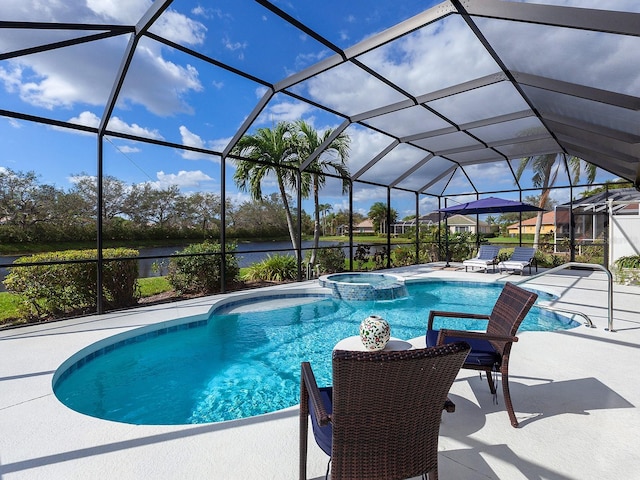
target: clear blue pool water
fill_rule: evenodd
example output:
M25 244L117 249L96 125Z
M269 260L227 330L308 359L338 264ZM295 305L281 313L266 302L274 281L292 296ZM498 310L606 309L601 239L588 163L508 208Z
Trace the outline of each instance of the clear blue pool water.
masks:
M370 301L350 302L329 298L274 310L239 313L216 312L208 321L154 336L145 335L114 348L105 349L78 363L70 370L62 374L54 388L56 396L67 406L81 413L109 420L134 424L174 424L207 423L249 417L293 406L299 402L299 370L301 361L310 361L320 385L331 383L331 352L334 345L343 338L358 334L359 323L372 313L389 320L392 336L405 339L424 335L430 309L489 313L502 287L497 285L451 282L408 283L409 297L391 301ZM559 315L534 307L521 326L521 330L553 330L574 328L580 324ZM457 319L443 319L441 324L453 328L481 329L484 323Z

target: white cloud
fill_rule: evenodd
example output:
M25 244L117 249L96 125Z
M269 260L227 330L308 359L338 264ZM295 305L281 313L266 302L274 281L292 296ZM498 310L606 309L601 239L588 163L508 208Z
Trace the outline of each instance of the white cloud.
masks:
M204 142L201 137L188 130L188 128L184 126L180 126L179 129L182 139L182 143L187 146L198 148L205 148Z
M267 91L268 91L267 87L261 86L260 86L255 89L255 94L258 99L262 98Z
M251 202L252 200L251 196L249 194L242 192L237 192L231 193L227 195L227 197L233 205L239 206L240 205L246 202Z
M190 10L192 14L206 19L213 19L211 18L226 20L232 20L233 16L229 13L225 12L219 8L214 8L206 7L199 5Z
M182 66L166 60L156 51L157 47L149 40L142 40L137 48L135 60L132 64L130 72L123 87L122 96L124 101L143 105L152 112L161 116L167 116L177 113L193 113L193 109L183 101L184 95L192 91L199 92L203 90L199 77L197 69L190 65ZM148 88L151 84L155 88Z
M356 183L354 184L353 199L354 202L361 202L368 206L376 202L380 201L386 203L386 191L383 187L365 186L362 184Z
M244 52L248 46L248 42L233 42L230 38L225 36L221 41L225 49L226 49L232 52L237 52L237 55L240 60L244 60Z
M498 67L484 50L461 19L453 17L434 25L426 27L391 43L361 56L360 60L368 66L388 77L414 95L421 95L449 85L498 71ZM361 113L382 105L406 99L397 92L382 84L354 65L349 64L336 67L313 78L303 84L313 98L322 103L350 114ZM357 89L353 90L353 85L358 85Z
M311 98L329 107L334 108L347 114L352 115L406 99L400 93L387 86L370 75L360 68L350 63L346 63L322 73L304 83ZM354 84L359 87L354 89Z
M18 129L23 128L23 126L17 119L13 118L9 118L7 119L9 123L13 128L17 128Z
M191 10L191 12L192 14L198 16L207 17L207 12L205 8L200 5L199 5L195 7Z
M432 212L438 208L438 203L437 198L429 196L420 196L419 201L420 214L422 215L427 214Z
M179 131L182 139L182 144L187 146L204 149L209 149L215 151L222 151L228 144L231 138L225 139L218 139L210 141L205 141L198 135L190 131L185 125L179 127ZM193 151L183 150L181 154L182 158L190 160L212 160L218 162L220 158L214 155L209 155Z
M128 145L118 146L118 150L123 153L137 153L141 151L139 148L130 146Z
M5 88L8 93L14 93L20 90L21 85L21 81L23 69L19 66L14 64L7 68L0 67L0 79L4 84Z
M126 24L136 23L152 4L151 0L135 0L124 2L117 0L86 0L86 5L93 13L105 20Z
M269 104L254 123L257 125L271 125L283 121L295 121L304 117L306 113L310 112L312 109L311 105L305 103L292 101L277 101Z
M197 187L202 183L212 181L211 177L200 170L190 171L181 170L176 174L169 174L162 171L157 172L156 176L158 180L155 182L150 182L153 186L160 189L168 187L172 185L176 185L181 188L186 187Z
M498 161L465 166L465 171L474 183L475 187L480 191L513 190L516 186L515 179L508 165L507 161ZM468 182L464 176L464 182L462 186L468 186ZM517 169L517 165L514 167Z
M391 143L392 139L389 137L367 129L349 127L346 132L351 139L351 146L349 160L348 164L351 174L355 173Z
M100 41L99 54L94 43L83 44L11 60L0 69L0 79L8 93L17 93L24 102L41 108L52 109L59 107L70 108L78 104L103 106L107 100L124 53L128 37L121 36ZM182 66L164 59L161 45L143 38L130 69L130 73L121 91L120 106L125 108L128 103L142 105L151 112L164 116L180 112L190 112L191 108L185 103L184 96L189 92L202 90L196 69L190 65ZM87 23L110 23L135 24L152 4L150 0L74 0L42 3L37 0L3 0L0 4L0 18L22 18L35 21L61 21ZM160 18L154 28L161 28L163 34L175 41L187 44L202 44L207 29L202 24L168 9ZM42 30L14 31L0 38L0 51L13 51L27 46L70 38L68 33Z
M87 179L95 183L97 178L96 176L86 175L75 175L67 177L68 182L75 185L76 184L83 180Z
M202 23L193 20L173 10L167 10L150 29L170 40L177 42L193 45L199 45L204 43L205 36L207 29Z
M200 136L188 130L188 128L184 126L180 126L179 129L182 140L182 144L192 147L199 148L205 148L205 143ZM196 152L187 150L183 150L181 154L182 158L193 160L197 160L207 158L207 156L203 154Z
M322 50L318 52L306 53L301 53L296 56L294 66L294 70L287 73L293 74L319 61L328 56L328 50Z
M523 72L529 72L569 82L600 88L637 96L640 91L640 75L637 68L637 62L629 61L629 52L637 50L637 37L591 32L520 23L515 31L507 22L483 22L478 23L482 30L509 68ZM600 2L602 6L609 2ZM510 41L504 42L505 37Z
M110 119L106 129L152 139L163 139L163 138L158 131L142 127L136 123L130 124L127 123L118 117L116 115ZM100 123L100 118L92 112L84 111L77 116L69 119L69 122L81 125L97 128Z
M161 136L157 130L151 130L147 128L142 127L135 123L128 124L122 120L118 117L112 117L108 124L108 129L124 133L129 133L138 136L150 138L155 139L163 139L162 134Z
M222 152L229 144L232 138L233 137L228 137L224 138L221 138L212 140L208 142L209 148L212 150Z
M84 111L77 116L69 119L69 122L85 126L97 128L100 123L100 118L92 112Z

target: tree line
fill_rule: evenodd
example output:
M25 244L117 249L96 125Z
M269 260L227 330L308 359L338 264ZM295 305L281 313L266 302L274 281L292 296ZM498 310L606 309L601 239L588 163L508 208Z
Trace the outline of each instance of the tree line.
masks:
M102 211L98 212L97 178L83 172L72 176L73 187L66 191L53 185L41 184L35 171L21 172L3 168L0 172L0 241L7 243L95 240L98 213L103 223L103 238L117 240L168 238L213 238L220 235L222 205L220 195L208 192L182 193L176 184L160 189L149 183L129 185L114 176L102 177ZM227 200L225 204L225 231L229 237L280 237L289 233L294 249L298 247L297 223L298 215L292 193L299 191L304 198L313 197L314 207L312 216L300 211L304 233L312 233L317 246L321 230L321 220L326 221L327 206L319 204L319 192L326 182L326 173L333 172L341 179L343 192L348 190L349 174L346 166L350 140L343 132L330 141L333 132L330 128L320 133L304 121L278 123L274 128L264 128L241 138L233 152L236 169L234 181L240 190L249 193L252 201L235 204ZM262 183L268 177L277 179L278 192L270 195L263 195ZM306 168L300 168L306 160Z
M83 173L73 176L75 184L68 190L40 182L36 173L1 169L0 174L0 243L87 241L96 240L97 200L97 187L96 178ZM129 184L113 176L105 176L103 180L103 234L105 239L114 240L161 239L195 239L218 238L220 231L221 195L209 192L181 193L177 185L157 189L148 184ZM248 201L237 204L227 201L226 206L227 235L240 237L281 237L288 233L282 202L277 194L263 196L259 201ZM303 212L303 227L312 232L310 216Z

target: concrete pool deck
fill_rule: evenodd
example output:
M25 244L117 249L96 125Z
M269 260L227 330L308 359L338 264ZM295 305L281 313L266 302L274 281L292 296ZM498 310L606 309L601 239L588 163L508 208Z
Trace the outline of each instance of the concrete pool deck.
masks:
M511 393L520 428L511 428L499 389L498 405L494 404L485 380L472 371L461 371L450 392L457 412L443 415L439 445L440 479L540 479L559 480L593 478L616 479L640 478L640 457L637 453L637 441L640 428L640 287L614 286L614 332L607 331L607 278L604 272L579 270L544 276L525 285L559 295L555 307L581 311L591 317L597 328L580 327L560 332L523 332L513 350L510 365ZM138 426L106 421L79 414L59 403L52 391L53 373L79 350L115 334L184 317L200 318L206 315L214 301L246 295L273 295L274 291L316 291L317 281L148 307L127 311L0 331L0 480L35 479L294 479L298 477L298 407L258 417L215 424L171 426ZM475 281L517 281L525 277L495 273L480 273L441 269L435 264L391 270L407 279L424 278ZM308 479L323 479L328 458L311 440L308 464Z

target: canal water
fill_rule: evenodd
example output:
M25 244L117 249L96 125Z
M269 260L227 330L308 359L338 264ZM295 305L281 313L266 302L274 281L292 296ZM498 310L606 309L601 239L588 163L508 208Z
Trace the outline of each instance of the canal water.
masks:
M290 255L295 255L290 241L274 241L272 242L256 242L238 243L236 251L236 256L240 267L246 267L254 263L261 261L271 254ZM155 257L153 258L144 258L139 260L139 277L142 278L166 275L169 260L168 256L176 253L183 249L184 245L174 247L165 247L143 248L138 249L140 257ZM6 291L2 282L8 273L8 267L0 267L0 291ZM0 256L0 264L10 264L21 256ZM313 245L313 241L303 241L302 248L311 248ZM337 245L337 242L320 242L320 247Z

